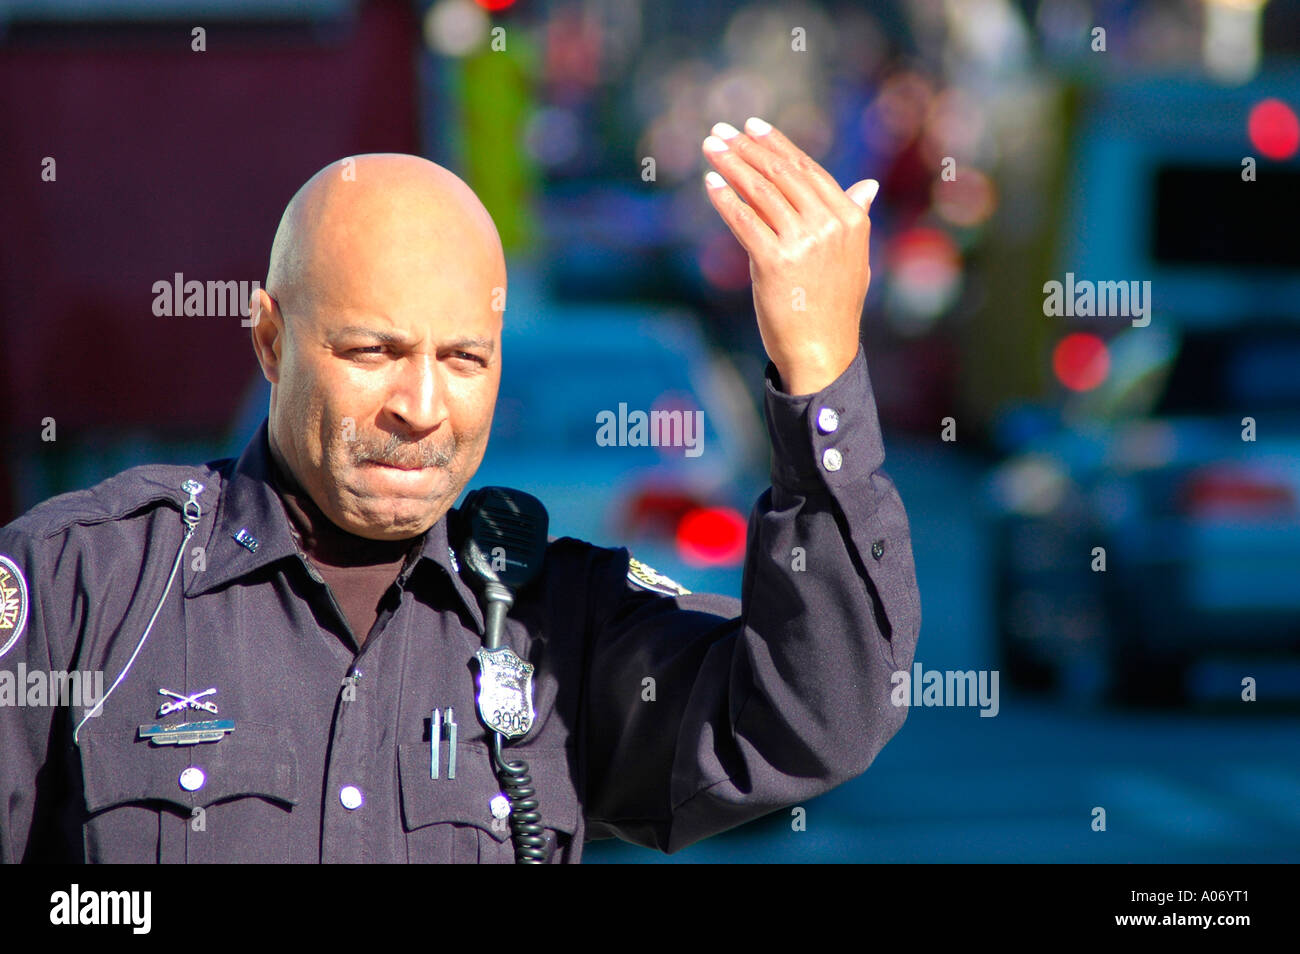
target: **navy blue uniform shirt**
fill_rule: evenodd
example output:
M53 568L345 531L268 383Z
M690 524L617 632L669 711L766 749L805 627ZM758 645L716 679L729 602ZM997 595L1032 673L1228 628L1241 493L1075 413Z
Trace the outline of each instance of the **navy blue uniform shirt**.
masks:
M381 617L359 653L347 640L329 590L300 553L272 485L265 425L240 458L201 466L136 466L90 489L49 499L0 531L0 860L123 862L513 862L509 829L494 821L490 801L500 790L475 704L474 651L481 646L483 613L450 554L446 516L433 526L383 599ZM838 379L815 396L787 396L769 363L764 404L773 453L771 484L751 511L741 597L687 593L630 572L628 552L567 538L550 541L541 575L516 597L504 642L535 667L535 725L510 746L532 769L551 862L579 862L585 840L615 836L669 853L766 813L809 799L863 772L904 721L907 709L891 704L891 673L911 667L921 617L907 519L897 491L882 471L884 451L864 353ZM88 718L89 705L35 704L35 680L102 671L102 711ZM236 723L219 741L160 746L139 737L140 726L220 719ZM433 709L453 708L458 726L455 779L446 778L447 742L439 779L431 778L430 722ZM192 481L202 485L187 513L198 518L188 540L184 515ZM160 705L191 701L160 717Z

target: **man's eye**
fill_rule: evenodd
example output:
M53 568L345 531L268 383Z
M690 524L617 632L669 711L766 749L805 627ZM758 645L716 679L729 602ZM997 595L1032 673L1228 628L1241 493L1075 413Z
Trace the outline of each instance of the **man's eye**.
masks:
M487 366L487 360L477 355L472 353L461 351L452 352L452 357L460 359L468 360L485 367Z
M385 346L379 345L349 349L347 353L350 355L365 354L379 354L385 351Z

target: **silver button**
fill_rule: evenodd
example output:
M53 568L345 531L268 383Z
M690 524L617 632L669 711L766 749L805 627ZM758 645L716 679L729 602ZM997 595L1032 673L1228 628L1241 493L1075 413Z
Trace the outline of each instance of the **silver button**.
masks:
M842 465L842 455L836 448L829 448L823 452L823 463L826 470L831 471L838 471Z
M819 410L817 421L817 426L821 433L825 434L833 432L837 429L839 422L838 413L832 408L828 407L824 407Z
M344 808L352 812L362 806L363 800L362 792L355 786L349 785L342 788L339 795L340 801Z
M504 819L508 817L510 813L510 803L508 798L503 794L496 794L490 801L489 805L491 813L495 819Z
M189 767L182 771L179 777L179 784L184 790L192 792L198 790L205 784L206 778L204 772L200 769L196 767Z

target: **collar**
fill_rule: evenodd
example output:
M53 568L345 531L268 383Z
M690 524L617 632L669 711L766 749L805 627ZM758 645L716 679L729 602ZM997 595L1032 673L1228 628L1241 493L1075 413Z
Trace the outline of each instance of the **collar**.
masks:
M186 596L200 596L286 558L301 558L284 506L272 482L272 460L269 449L268 424L265 419L224 480L206 543L202 571L194 568L195 560L186 560ZM425 535L416 563L431 562L449 579L482 634L485 622L477 598L458 572L459 568L449 549L448 513L438 520Z

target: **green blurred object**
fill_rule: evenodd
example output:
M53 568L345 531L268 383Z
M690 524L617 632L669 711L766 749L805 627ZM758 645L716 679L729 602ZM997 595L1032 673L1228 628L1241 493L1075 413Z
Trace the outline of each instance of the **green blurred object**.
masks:
M498 41L490 40L482 49L464 58L457 79L456 99L461 108L460 145L467 181L492 215L507 253L528 249L537 236L533 204L539 181L537 168L524 144L526 124L535 111L534 78L537 72L537 51L523 30L507 30ZM494 43L506 45L504 49L493 50Z
M1027 125L1034 132L1015 159L997 171L997 184L1007 206L1040 209L1029 228L997 228L992 230L982 253L985 299L965 327L959 385L963 407L973 410L980 426L988 426L1000 409L1056 393L1046 357L1062 329L1043 317L1043 282L1053 274L1060 255L1070 168L1074 159L1071 149L1079 114L1079 90L1073 85L1042 82L1031 99L1019 103L1017 109L1034 118Z

